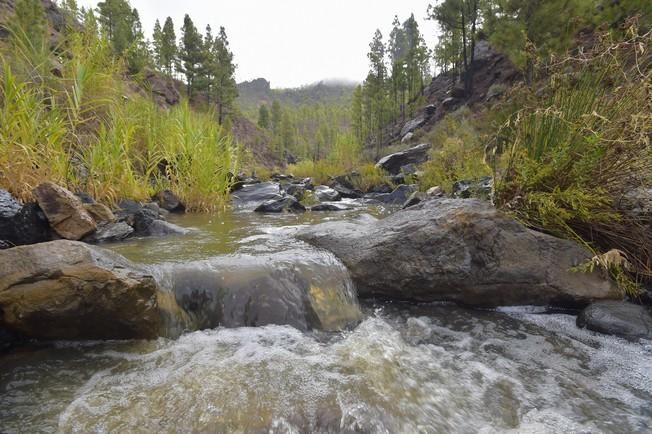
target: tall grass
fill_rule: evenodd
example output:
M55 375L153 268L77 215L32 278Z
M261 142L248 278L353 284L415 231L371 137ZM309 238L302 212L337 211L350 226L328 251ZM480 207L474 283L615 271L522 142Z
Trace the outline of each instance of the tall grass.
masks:
M25 200L31 200L31 190L42 181L49 180L66 185L70 189L88 192L101 201L111 205L123 198L147 200L160 189L172 189L185 201L189 210L210 211L225 207L229 188L229 172L236 170L235 148L230 137L218 124L214 112L194 112L186 102L169 109L158 108L150 98L131 92L125 81L124 65L113 57L106 41L93 32L71 32L58 51L57 57L49 52L45 60L42 52L33 50L21 29L12 29L9 42L2 50L3 68L0 80L0 185Z
M494 141L494 151L504 147L502 157L496 160L496 203L529 225L565 237L577 240L601 253L614 249L624 252L635 273L644 278L652 278L652 235L649 230L652 216L634 215L627 210L623 199L628 193L652 180L652 148L650 142L652 123L650 96L652 88L651 56L649 50L652 34L639 36L633 31L625 41L614 42L606 34L590 52L568 57L546 66L549 78L544 87L536 90L523 87L514 92L513 101L524 106L508 119ZM627 282L621 273L616 277L625 290L635 293L635 285Z

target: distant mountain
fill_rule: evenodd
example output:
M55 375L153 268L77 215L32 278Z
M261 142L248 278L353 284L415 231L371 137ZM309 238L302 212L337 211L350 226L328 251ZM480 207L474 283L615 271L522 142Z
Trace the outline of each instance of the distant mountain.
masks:
M322 104L344 106L350 105L352 93L356 85L355 83L335 80L326 80L297 88L285 89L272 89L270 82L263 78L259 78L251 81L246 81L238 84L239 95L237 102L242 112L252 120L256 120L260 104L266 104L271 105L274 100L278 100L281 105L298 107Z

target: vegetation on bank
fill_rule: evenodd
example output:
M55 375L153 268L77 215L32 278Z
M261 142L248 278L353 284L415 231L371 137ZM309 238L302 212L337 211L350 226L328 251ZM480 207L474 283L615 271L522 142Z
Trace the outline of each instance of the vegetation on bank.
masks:
M8 29L10 36L2 46L2 69L0 81L0 185L23 199L30 200L32 188L45 180L61 183L74 191L83 191L106 203L112 204L123 198L146 200L161 189L172 189L183 199L190 210L209 211L225 206L229 187L229 172L236 170L238 153L227 130L219 124L219 109L213 106L202 112L192 110L186 101L169 109L161 109L148 96L134 93L132 89L139 79L137 75L126 80L125 76L133 67L129 45L121 53L117 43L129 39L118 35L124 28L109 29L99 24L93 11L84 11L82 26L77 19L80 13L71 11L73 2L66 2L69 22L56 47L47 46L48 27L40 0L18 0L16 7L17 15Z

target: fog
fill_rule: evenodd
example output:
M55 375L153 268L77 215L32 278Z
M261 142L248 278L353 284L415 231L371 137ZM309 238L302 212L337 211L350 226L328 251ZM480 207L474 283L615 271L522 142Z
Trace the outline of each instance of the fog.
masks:
M270 80L273 87L296 87L326 79L335 79L349 81L363 81L368 71L367 50L376 27L380 28L386 39L389 33L394 15L398 15L402 22L413 12L429 47L433 47L436 41L435 24L425 19L429 0L395 0L391 1L365 0L285 0L281 1L259 0L221 0L217 1L199 0L131 0L132 6L138 9L147 37L150 37L156 18L163 22L168 15L173 18L179 36L184 14L188 12L202 35L208 23L216 34L221 25L226 28L237 65L236 77L239 82L260 77ZM80 6L96 6L97 0L79 0Z

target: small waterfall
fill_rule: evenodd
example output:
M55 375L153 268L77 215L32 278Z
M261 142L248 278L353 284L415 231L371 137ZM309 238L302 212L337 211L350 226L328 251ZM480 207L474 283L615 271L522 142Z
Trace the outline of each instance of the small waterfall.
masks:
M331 254L315 250L298 250L256 255L242 254L221 256L205 260L185 263L167 263L150 266L150 272L157 280L161 287L170 291L183 311L186 320L168 322L171 335L177 335L180 321L191 329L209 329L220 327L262 326L271 324L292 326L300 330L318 329L332 331L339 330L356 323L362 318L354 286L346 268Z

